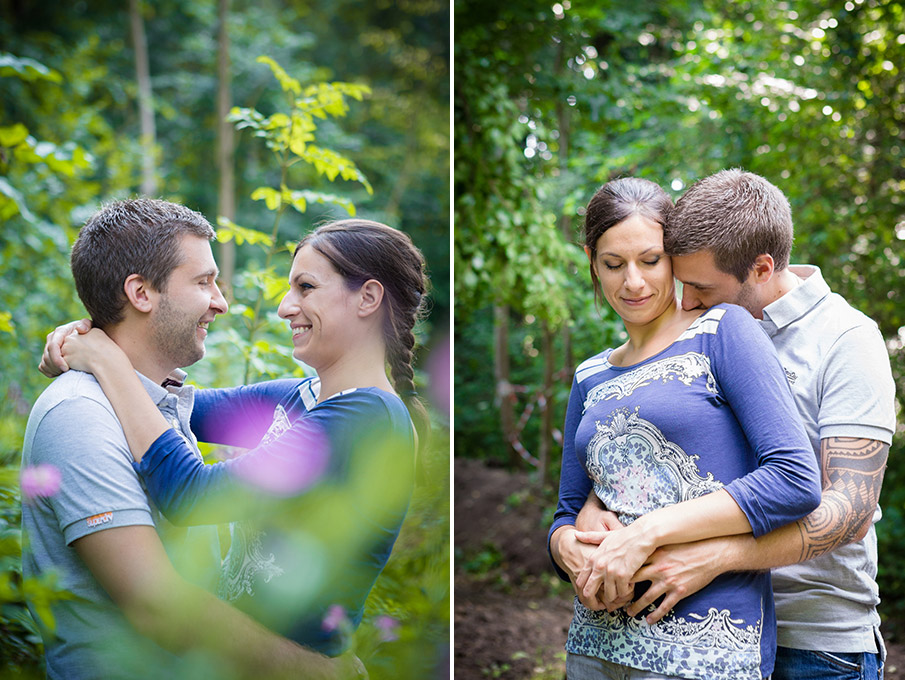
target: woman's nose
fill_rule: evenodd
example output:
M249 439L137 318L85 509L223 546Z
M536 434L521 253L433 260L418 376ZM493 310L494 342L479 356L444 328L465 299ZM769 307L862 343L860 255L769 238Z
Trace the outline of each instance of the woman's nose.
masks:
M282 299L278 307L278 317L285 319L292 315L291 307L293 307L292 298L292 291L288 291Z
M639 268L632 264L630 264L626 267L624 284L627 290L638 290L644 287L644 278Z

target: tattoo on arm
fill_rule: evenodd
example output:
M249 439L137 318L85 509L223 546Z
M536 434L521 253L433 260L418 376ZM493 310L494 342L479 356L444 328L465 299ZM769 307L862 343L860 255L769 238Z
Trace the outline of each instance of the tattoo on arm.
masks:
M802 539L801 561L819 556L853 541L864 529L866 523L870 522L878 502L887 459L889 446L876 440L854 438L833 437L821 440L821 466L823 478L823 491L820 505L809 515L797 523Z

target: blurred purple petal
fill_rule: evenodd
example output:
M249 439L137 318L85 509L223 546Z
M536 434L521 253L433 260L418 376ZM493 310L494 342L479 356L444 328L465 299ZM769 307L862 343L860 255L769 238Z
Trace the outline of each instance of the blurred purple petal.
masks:
M445 413L449 413L450 405L450 339L448 335L434 346L427 361L427 368L430 379L430 394L438 409Z
M322 622L322 629L328 632L332 632L337 630L348 622L344 608L340 605L335 604L330 606Z
M61 481L61 474L58 468L49 464L41 464L34 466L26 467L21 470L20 485L23 499L28 501L38 497L48 497L56 494L59 489Z
M380 639L384 642L391 642L399 639L398 630L400 626L399 621L394 618L387 615L380 615L375 620L375 626L380 633Z
M250 484L276 496L290 496L298 493L311 486L321 478L327 469L329 458L329 444L325 435L320 432L307 431L301 441L296 441L292 447L279 447L279 439L269 443L268 452L241 456L234 459L233 473L239 478Z

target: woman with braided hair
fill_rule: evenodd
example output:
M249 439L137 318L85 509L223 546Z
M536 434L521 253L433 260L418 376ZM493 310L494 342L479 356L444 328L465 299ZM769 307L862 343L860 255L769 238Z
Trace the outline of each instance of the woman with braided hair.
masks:
M416 450L427 442L429 422L413 384L414 325L424 306L427 285L422 255L405 233L375 222L353 219L323 225L302 239L294 252L288 290L279 306L278 315L290 323L294 357L317 371L314 378L277 380L233 388L196 390L191 420L192 433L201 441L250 449L232 460L207 465L197 458L183 436L167 422L141 385L124 352L99 329L66 333L61 352L68 367L94 373L117 413L149 496L171 522L178 525L230 523L231 544L221 572L218 594L272 629L311 648L333 656L343 651L343 629L359 625L368 593L388 559L406 511L413 483ZM48 338L48 347L60 342L66 326ZM342 611L342 627L332 613Z

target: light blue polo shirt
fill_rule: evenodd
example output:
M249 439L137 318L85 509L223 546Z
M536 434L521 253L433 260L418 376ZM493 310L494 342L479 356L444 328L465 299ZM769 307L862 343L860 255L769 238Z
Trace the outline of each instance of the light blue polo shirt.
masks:
M138 635L72 547L74 541L89 534L115 527L139 525L154 526L176 568L196 584L212 589L219 564L219 545L215 527L199 527L188 531L170 525L149 500L132 465L132 456L116 414L93 375L71 370L57 378L38 398L29 417L24 440L22 467L44 464L54 465L61 473L60 489L52 495L22 502L23 543L22 564L25 578L56 578L58 585L77 597L53 604L54 631L44 628L34 601L27 604L42 631L46 652L47 676L52 679L168 677L176 659L153 642ZM163 387L138 374L144 386L165 417L199 453L189 425L194 396L192 387Z
M818 460L821 440L830 437L868 438L889 444L895 429L894 385L887 350L877 324L830 290L817 267L800 265L789 268L805 282L765 308L761 324L773 341ZM877 652L876 635L880 622L876 609L878 603L876 534L872 525L865 538L803 563L772 570L778 628L777 644L789 648L835 652ZM874 523L882 517L879 506L874 513Z

